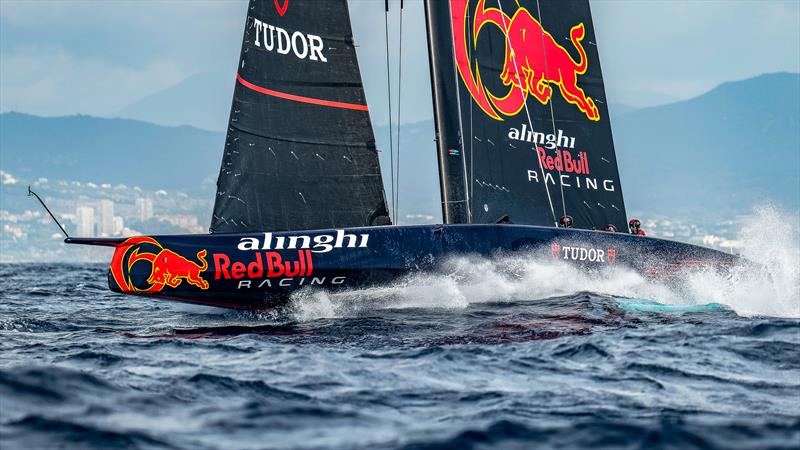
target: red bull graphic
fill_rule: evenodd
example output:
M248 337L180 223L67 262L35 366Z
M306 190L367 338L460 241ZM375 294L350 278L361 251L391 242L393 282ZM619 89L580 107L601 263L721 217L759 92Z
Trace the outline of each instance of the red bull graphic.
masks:
M138 294L145 293L156 293L162 291L165 286L176 288L184 282L206 291L209 287L209 283L200 275L209 268L206 260L207 250L200 250L195 256L197 263L171 250L163 248L161 244L153 238L140 236L129 238L116 248L110 267L111 274L122 292ZM134 282L131 275L134 265L148 264L150 273L143 286Z
M503 120L502 116L514 116L521 111L530 94L545 106L549 102L556 87L564 99L584 113L589 120L597 121L601 118L594 101L578 85L578 76L587 72L588 58L581 42L585 36L585 26L581 22L570 29L569 39L581 58L577 61L573 60L569 52L554 39L530 13L527 9L520 6L510 17L498 8L486 8L484 0L479 0L474 12L472 28L474 42L468 43L467 19L469 15L467 0L451 0L451 16L456 65L464 83L477 105L488 115L496 120ZM476 46L481 29L488 24L498 27L505 37L506 47L501 80L509 89L503 96L495 96L482 83L479 63L473 71L469 45Z

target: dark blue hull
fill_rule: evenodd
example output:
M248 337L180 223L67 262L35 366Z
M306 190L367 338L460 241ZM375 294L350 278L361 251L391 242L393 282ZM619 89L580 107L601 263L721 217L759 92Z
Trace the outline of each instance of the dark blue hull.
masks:
M260 309L284 305L293 292L306 288L334 290L363 288L387 283L414 272L436 270L445 259L460 255L494 256L516 252L531 252L544 260L559 261L580 265L588 270L600 270L621 266L630 268L648 277L668 282L685 270L702 266L725 270L735 263L738 257L702 247L660 239L639 237L618 233L505 224L501 225L439 225L370 227L335 230L318 230L294 232L137 237L115 241L73 239L69 242L115 245L116 249L109 272L109 285L113 291L229 308Z

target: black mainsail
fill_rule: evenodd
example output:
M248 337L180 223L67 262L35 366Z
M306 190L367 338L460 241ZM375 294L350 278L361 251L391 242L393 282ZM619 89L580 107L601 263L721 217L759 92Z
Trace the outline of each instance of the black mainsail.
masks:
M320 229L390 224L375 142L353 42L347 0L251 0L249 4L233 101L210 229L211 233Z
M600 228L610 223L622 230L626 229L626 217L594 31L588 0L426 0L426 6L444 218L445 223L491 223L504 215L517 224L553 226L562 214L572 215L578 228Z

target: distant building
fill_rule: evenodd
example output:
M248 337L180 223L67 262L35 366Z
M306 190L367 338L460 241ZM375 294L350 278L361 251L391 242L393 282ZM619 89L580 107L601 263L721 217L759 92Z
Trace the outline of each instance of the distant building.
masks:
M204 227L200 226L197 217L193 215L159 215L154 217L160 221L170 223L170 224L190 233L204 233Z
M136 210L138 219L143 222L148 220L152 218L154 214L153 204L153 200L149 198L138 198L136 201Z
M79 236L90 237L94 235L95 217L93 208L86 206L80 206L76 207L75 222L77 230L76 234Z
M114 236L118 236L122 235L122 232L125 227L124 226L124 221L122 217L120 216L115 216L113 217L114 227L113 234Z
M110 200L100 200L100 218L99 223L101 236L110 236L114 235L114 203Z
M184 229L189 230L194 228L198 226L198 218L193 215L175 215L171 217L175 218L174 219L173 224L178 226Z

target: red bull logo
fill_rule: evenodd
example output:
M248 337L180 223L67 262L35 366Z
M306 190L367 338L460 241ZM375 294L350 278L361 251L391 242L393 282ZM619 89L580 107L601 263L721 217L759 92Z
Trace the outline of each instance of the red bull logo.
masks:
M498 8L486 8L484 0L479 0L475 9L473 26L474 43L467 42L468 0L451 0L451 15L456 64L461 77L474 100L485 113L496 120L503 120L502 116L514 116L522 110L528 97L532 96L545 106L549 102L556 87L564 99L584 113L589 120L597 121L601 118L594 101L578 85L578 76L587 72L588 58L581 42L585 36L585 26L582 22L571 28L569 39L581 58L577 61L573 60L569 52L555 40L525 8L519 6L511 18ZM485 25L497 26L506 38L505 58L500 76L503 85L510 87L504 96L494 96L482 83L479 65L473 70L468 45L477 46L478 36Z
M207 250L200 250L195 256L197 263L171 250L163 248L159 242L149 237L131 237L117 247L113 256L110 269L113 278L123 293L154 293L162 291L165 286L176 288L184 282L204 290L209 289L209 283L200 275L209 267L206 260ZM144 263L149 267L150 273L143 284L134 282L131 276L135 265L140 265Z

